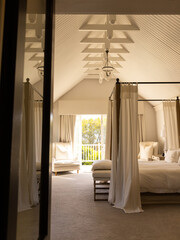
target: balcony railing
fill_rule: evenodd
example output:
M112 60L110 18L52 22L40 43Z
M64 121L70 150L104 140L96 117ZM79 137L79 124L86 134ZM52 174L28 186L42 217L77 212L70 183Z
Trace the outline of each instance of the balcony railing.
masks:
M105 144L82 144L82 163L87 163L87 162L91 163L95 161L95 160L99 160L104 159L105 153Z

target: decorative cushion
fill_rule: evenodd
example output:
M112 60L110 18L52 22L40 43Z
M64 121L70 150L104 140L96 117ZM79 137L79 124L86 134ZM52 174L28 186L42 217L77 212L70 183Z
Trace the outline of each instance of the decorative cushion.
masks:
M72 161L73 157L72 151L72 147L71 143L69 143L57 142L56 144L55 142L55 147L54 151L55 149L54 155L55 159L62 160L69 160L71 159Z
M140 145L140 159L142 159L147 160L152 159L153 151L153 145L145 146L147 145Z
M158 155L158 142L141 142L139 143L140 147L143 146L148 146L153 145L153 154L151 155Z
M168 150L165 157L165 161L168 162L174 162L178 163L180 156L180 149L175 149L177 150Z
M96 160L98 161L94 161L94 163L92 165L92 170L91 168L92 171L97 170L111 170L112 161L110 160Z

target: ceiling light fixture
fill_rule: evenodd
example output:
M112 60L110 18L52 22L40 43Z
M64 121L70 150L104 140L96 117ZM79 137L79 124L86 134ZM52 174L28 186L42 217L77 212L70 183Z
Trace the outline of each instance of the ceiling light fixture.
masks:
M37 67L38 73L41 79L44 77L44 65L41 65L44 63L42 63Z
M111 64L108 57L109 50L108 49L104 52L106 52L106 57L104 67L103 65L102 70L100 74L99 83L102 83L103 81L104 80L109 81L110 78L114 69L114 68Z

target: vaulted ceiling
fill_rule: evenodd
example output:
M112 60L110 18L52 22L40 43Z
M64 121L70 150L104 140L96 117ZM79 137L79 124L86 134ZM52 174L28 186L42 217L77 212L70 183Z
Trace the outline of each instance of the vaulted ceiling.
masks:
M99 70L103 65L104 53L107 48L110 50L109 55L112 61L112 64L118 72L114 77L118 77L120 81L127 82L131 81L135 82L146 81L148 82L153 81L173 82L180 81L180 15L115 15L115 22L112 22L107 15L55 15L55 48L54 71L54 101L63 95L77 84L84 79L99 79ZM139 85L139 94L145 98L172 98L180 94L180 85ZM31 78L32 83L36 82L40 79L33 67L39 61L32 61L31 57L35 57L30 50L25 53L26 64L25 75ZM31 42L25 44L27 49ZM32 67L35 71L30 71ZM31 38L31 31L29 33ZM90 68L86 67L90 65Z
M122 48L126 49L129 53L115 53L114 57L119 56L120 61L117 62L123 67L118 68L119 73L117 75L121 81L127 82L132 81L138 82L143 81L161 81L165 82L174 81L180 81L180 15L133 15L129 16L121 15L117 15L115 25L131 25L136 27L140 30L130 30L126 29L113 31L113 35L109 42L118 42L110 44L112 48L118 49ZM88 63L97 64L97 61L90 62L83 60L101 56L98 53L86 53L86 48L105 48L105 44L98 43L97 38L103 39L106 32L106 30L97 31L90 24L105 24L107 20L107 15L95 15L91 16L83 15L56 15L55 42L55 85L54 94L55 100L61 96L82 80L87 78L91 79L92 75L85 74L87 69L83 67ZM140 95L145 98L171 98L180 95L180 85L139 85L139 91ZM130 39L121 43L112 39L125 38ZM87 30L87 22L89 27L91 31ZM99 75L93 77L98 79ZM121 61L120 56L125 60ZM93 43L92 39L97 39ZM84 32L81 28L85 28Z

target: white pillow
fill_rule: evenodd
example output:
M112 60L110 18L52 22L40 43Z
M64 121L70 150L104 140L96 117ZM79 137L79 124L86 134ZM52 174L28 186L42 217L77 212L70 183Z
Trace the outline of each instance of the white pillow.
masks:
M147 160L152 159L153 151L153 145L145 146L147 145L140 145L140 159L142 159Z
M92 171L97 170L111 170L112 161L110 160L96 160L98 161L94 161L94 163L92 165L92 170L91 168Z
M158 155L158 142L141 142L140 141L139 146L143 145L141 146L148 146L153 145L153 155Z
M168 150L165 157L165 161L168 162L174 162L178 163L178 162L180 155L180 149L175 149L177 150Z

